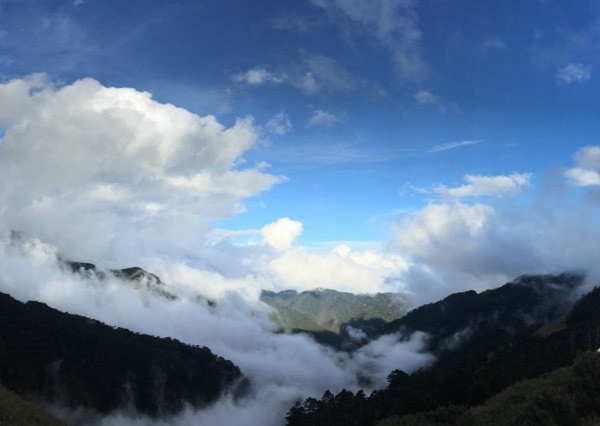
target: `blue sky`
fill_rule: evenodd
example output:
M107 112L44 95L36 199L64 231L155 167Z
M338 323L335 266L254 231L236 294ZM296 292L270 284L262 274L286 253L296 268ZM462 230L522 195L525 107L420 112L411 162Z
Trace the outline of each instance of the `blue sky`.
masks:
M287 179L246 202L246 212L216 225L231 229L255 229L284 216L303 222L302 242L385 240L389 218L424 207L434 196L430 191L438 185L455 186L462 184L464 175L505 176L515 172L532 174L526 196L536 190L550 169L572 166L571 157L580 147L597 143L600 121L596 119L599 89L596 74L600 41L600 1L569 2L546 0L519 1L415 0L364 1L360 0L239 1L87 0L82 1L0 0L0 77L5 81L42 71L60 85L90 76L106 86L128 87L151 92L157 101L175 104L200 115L214 114L220 122L231 126L237 117L252 116L261 130L261 142L244 156L248 164L267 161L270 173Z

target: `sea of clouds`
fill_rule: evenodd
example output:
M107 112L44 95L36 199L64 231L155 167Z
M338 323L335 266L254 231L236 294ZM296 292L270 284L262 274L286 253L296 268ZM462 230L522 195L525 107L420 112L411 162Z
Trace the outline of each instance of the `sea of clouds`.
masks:
M425 207L397 218L390 228L389 240L379 249L357 249L341 243L328 250L315 250L298 244L304 224L285 217L257 229L235 232L213 227L213 221L243 213L245 200L286 182L284 176L270 175L268 163L246 164L243 156L261 140L261 127L245 116L228 128L212 116L201 117L177 106L156 102L149 93L129 88L109 88L90 78L58 86L41 73L0 84L0 171L0 290L21 300L40 300L56 308L143 333L172 337L187 343L203 345L238 365L254 386L250 395L238 401L229 396L201 411L189 409L167 424L278 425L294 401L310 396L318 397L326 390L359 389L359 377L372 377L372 388L383 386L388 373L395 368L411 371L434 361L431 356L422 352L424 335L416 334L408 341L399 341L397 336L382 336L351 355L320 346L306 336L276 334L269 316L273 311L259 300L261 290L329 288L360 293L391 291L408 293L416 306L461 290L494 288L523 273L548 273L574 269L587 272L592 284L599 278L596 256L600 249L599 202L600 147L586 146L574 154L573 168L550 171L538 185L537 196L519 197L534 187L531 173L516 173L504 176L465 176L465 184L456 187L436 186L430 190L432 199ZM129 287L116 278L86 278L61 268L60 259L92 262L105 269L139 266L158 275L178 300L172 301ZM105 425L164 424L119 413L98 421Z

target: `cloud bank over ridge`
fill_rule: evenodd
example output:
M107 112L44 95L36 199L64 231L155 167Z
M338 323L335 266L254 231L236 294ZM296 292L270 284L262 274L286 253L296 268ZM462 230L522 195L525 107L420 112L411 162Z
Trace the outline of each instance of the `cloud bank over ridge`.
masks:
M551 177L538 196L521 202L516 197L532 187L533 175L526 173L490 176L467 174L464 185L456 187L437 186L436 199L394 221L387 247L361 250L342 243L325 252L298 245L304 226L298 221L284 217L255 230L229 232L213 228L210 222L243 212L245 200L264 192L284 178L267 173L264 164L246 165L243 157L261 138L252 118L241 118L228 128L212 116L201 117L174 105L158 103L147 93L125 88L109 88L90 78L59 87L40 74L0 84L0 121L5 129L0 144L0 219L2 240L0 246L0 289L22 300L40 300L57 308L149 334L174 337L188 343L205 345L239 365L259 390L241 403L226 399L206 411L185 413L175 424L201 420L211 424L232 424L248 417L256 418L256 424L276 424L296 397L319 396L325 389L358 388L357 376L368 373L380 386L392 367L410 370L431 362L430 356L420 353L422 336L403 343L390 335L371 343L352 357L323 348L306 337L274 334L268 317L271 310L258 300L261 290L328 288L355 292L402 291L410 293L417 304L429 302L456 291L493 288L523 273L560 272L577 267L598 276L595 255L600 247L600 227L596 212L600 198L592 185L582 197L572 197L563 175ZM86 280L58 268L58 258L96 262L102 267L141 266L159 275L180 300L171 302L128 288L117 280ZM598 146L587 146L574 155L576 167L593 172L598 171ZM105 420L111 424L132 424L117 417ZM15 242L11 230L23 230L23 236ZM249 237L245 244L234 241L239 235ZM213 308L205 300L218 301Z

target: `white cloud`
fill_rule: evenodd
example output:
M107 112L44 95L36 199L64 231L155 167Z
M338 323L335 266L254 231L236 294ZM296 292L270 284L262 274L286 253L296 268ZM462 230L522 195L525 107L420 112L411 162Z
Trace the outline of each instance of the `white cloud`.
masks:
M479 291L495 287L509 281L522 274L557 273L568 271L584 271L588 274L588 282L593 285L597 284L600 274L595 255L600 248L600 222L597 215L597 205L580 200L573 202L566 197L561 197L559 192L550 192L547 199L539 199L521 206L501 207L477 203L473 205L457 202L431 204L420 210L406 216L397 222L393 245L399 254L405 257L409 263L408 270L400 277L413 296L416 304L434 301L451 293L473 289ZM561 205L560 211L555 208L559 198Z
M266 124L265 128L267 132L278 135L283 135L288 133L292 130L292 125L290 120L285 112L281 111L270 119Z
M259 65L243 73L232 75L232 81L256 86L267 84L279 85L287 84L309 95L315 94L324 91L334 92L339 91L351 91L366 86L366 82L363 78L348 71L338 64L334 59L321 55L315 55L302 51L298 60L276 72L270 71L264 65Z
M326 10L333 19L341 18L357 24L368 31L390 50L397 66L399 74L402 78L413 80L420 80L425 73L426 67L421 55L419 42L423 36L418 24L419 18L415 9L415 0L312 0L313 4Z
M574 155L574 160L578 166L586 168L600 168L600 146L591 145L580 148Z
M316 288L324 288L361 293L374 293L382 291L401 291L403 284L396 279L399 275L408 268L408 262L398 253L390 253L372 244L345 243L327 244L316 250L303 246L296 246L297 241L303 230L303 223L286 218L282 218L257 230L228 231L223 229L213 233L212 251L218 248L226 248L222 256L216 256L222 259L221 266L209 263L215 269L226 275L231 273L237 263L234 259L243 259L243 267L235 277L244 277L249 275L262 278L262 288L282 290L286 289L309 290ZM240 237L249 237L247 244L237 244L233 253L231 245L219 243L219 236L225 240ZM252 285L253 291L259 292L260 288ZM214 252L203 256L214 258ZM262 241L258 240L255 236L260 236ZM198 281L207 281L198 277Z
M243 83L251 85L260 85L269 83L277 85L282 83L286 81L286 76L282 74L277 74L270 71L264 66L257 66L251 69L250 69L243 73L239 73L232 76L233 81L239 83Z
M317 109L313 113L311 117L308 122L308 126L331 126L335 124L339 121L339 117L329 111Z
M278 251L283 251L289 249L297 240L303 230L303 226L301 222L295 221L288 218L282 218L265 226L260 230L260 234L267 245Z
M366 84L363 78L348 71L338 64L334 59L321 55L313 55L306 52L302 52L300 62L290 69L290 84L308 94L314 94L323 91L352 91L358 89Z
M432 104L436 104L439 102L439 98L431 92L426 90L419 90L415 95L415 99L419 104L424 105Z
M565 172L565 176L569 179L569 183L574 186L582 187L600 185L600 174L597 169L600 169L600 146L591 145L582 147L574 154L573 159L577 166L566 171Z
M397 235L396 243L411 253L412 257L420 260L427 257L430 251L440 244L449 244L453 241L463 241L476 236L489 221L493 213L493 208L483 204L477 204L470 206L460 203L451 204L431 204L411 215L409 221L404 220L402 232Z
M97 319L109 324L152 335L175 338L185 343L208 347L217 354L233 361L252 382L251 393L235 400L228 394L215 404L200 410L188 410L174 418L154 420L138 416L132 418L126 413L113 414L103 419L101 424L114 426L137 425L176 425L185 426L196 424L226 425L243 423L252 426L278 426L295 400L308 397L320 397L327 388L338 393L342 388L358 390L358 377L373 377L375 386L383 386L392 366L410 371L431 362L431 357L422 353L424 336L418 335L408 341L399 342L396 336L383 337L355 355L340 353L320 346L306 336L277 334L269 319L272 310L258 300L261 288L272 288L264 277L251 274L232 277L205 268L211 258L177 260L160 257L143 259L151 270L159 275L169 291L178 295L179 300L171 301L138 291L109 276L106 280L87 279L60 269L57 262L59 251L53 246L36 239L0 237L0 291L7 292L21 300L38 300L49 304L57 309ZM227 259L229 272L242 257L231 251ZM255 246L239 249L248 254L264 248ZM371 353L386 354L377 358L369 357ZM211 307L205 299L218 302Z
M22 229L57 244L64 255L103 260L136 254L131 245L135 243L142 252L152 245L161 245L165 251L177 247L192 247L200 242L211 220L233 215L243 210L242 201L267 189L281 179L253 168L239 168L243 153L252 148L257 138L257 132L250 118L238 119L233 127L226 128L212 116L201 117L174 106L153 101L150 94L126 88L107 88L91 78L58 88L47 82L42 74L0 84L0 118L6 126L0 149L0 168L4 172L0 187L0 217L5 228ZM159 240L167 232L180 240L171 247ZM130 263L136 259L120 259ZM89 241L83 247L80 241Z
M565 84L578 83L583 83L591 79L592 66L585 66L580 63L571 63L557 70L556 77L560 82Z
M428 152L433 153L441 152L461 147L473 145L478 144L483 142L483 140L464 140L462 141L450 142L437 145L433 146Z
M565 176L568 178L571 185L581 187L600 185L600 175L598 171L576 167L569 169L565 172Z
M433 301L454 292L472 289L479 291L498 286L522 274L557 273L568 271L586 272L588 285L597 285L600 275L596 254L600 248L600 217L597 213L598 201L595 197L573 197L557 174L549 174L544 181L545 187L540 189L538 197L530 201L521 200L517 203L503 203L493 198L489 204L477 203L471 204L458 200L445 199L403 216L395 222L391 249L407 260L408 268L398 278L413 295L416 304ZM529 183L529 174L514 174L509 176L473 179L466 185L445 191L458 190L457 197L466 195L517 191ZM597 150L593 147L584 147L573 156L578 165L595 165ZM595 182L599 176L593 174L578 178L588 184Z
M421 366L431 364L434 360L433 355L426 353L418 353L418 348L423 347L427 337L425 333L417 332L407 341L400 341L398 335L385 335L370 342L356 351L354 357L357 364L361 365L361 370L370 372L368 377L378 383L385 383L390 371L397 369L397 365L411 365L410 371L420 367ZM387 368L381 368L382 363Z
M354 251L347 246L338 246L327 252L314 252L304 247L293 248L284 252L279 256L269 261L265 268L266 273L272 276L272 280L282 288L292 288L300 290L307 290L317 288L328 288L357 293L374 293L384 290L401 291L402 284L395 281L396 277L409 266L402 256L372 250Z
M483 196L495 195L512 194L518 193L526 186L530 185L531 173L518 173L516 172L506 176L502 175L496 176L465 175L464 180L468 183L457 187L449 187L442 185L435 187L435 192L440 196L457 198Z
M424 89L420 89L414 96L416 102L420 105L427 106L436 106L442 114L446 113L448 109L450 109L456 112L461 113L461 111L457 104L455 103L446 104L439 96L430 91Z
M116 184L99 184L96 188L90 191L89 196L91 200L95 201L118 202L123 202L133 197L133 193L132 195L127 188L124 188Z

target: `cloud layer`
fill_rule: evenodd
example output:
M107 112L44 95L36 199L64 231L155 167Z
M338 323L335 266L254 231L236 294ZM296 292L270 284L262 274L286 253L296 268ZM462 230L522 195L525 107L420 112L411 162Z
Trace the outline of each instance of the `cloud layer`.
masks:
M296 399L321 395L325 390L358 389L358 377L373 376L373 386L382 386L391 366L411 370L432 361L430 357L420 353L422 336L404 343L388 337L371 349L389 354L380 361L357 353L355 357L323 348L307 337L276 334L269 317L273 310L258 300L262 289L323 286L376 292L403 263L375 252L356 252L341 246L331 252L312 255L306 248L294 246L303 229L302 223L284 217L259 229L232 233L211 229L209 221L239 213L246 198L260 193L281 179L263 172L262 166L243 168L243 154L255 144L258 132L249 118L241 119L228 129L211 116L200 117L178 107L153 101L150 94L130 89L108 88L89 78L59 87L38 75L0 85L0 117L6 129L0 144L0 167L4 173L0 188L2 228L0 232L0 290L23 300L39 300L57 308L143 333L175 338L187 343L204 345L240 366L255 386L251 395L237 402L228 397L204 411L188 411L168 424L263 425L277 425ZM60 258L95 262L102 268L139 265L159 275L176 301L167 300L147 291L135 290L112 276L105 280L83 277L60 268ZM120 414L98 420L106 425L150 424L148 419L136 419ZM251 237L247 244L233 243L239 234Z
M241 168L242 155L256 143L257 133L251 118L238 119L232 127L226 128L212 116L200 117L176 106L155 102L149 93L123 88L108 88L91 79L84 79L63 87L55 87L40 74L0 85L0 119L7 129L0 145L0 168L4 171L0 186L0 217L4 226L27 230L32 234L58 243L63 255L105 260L111 257L130 262L136 259L122 258L132 252L160 244L167 251L169 242L155 240L157 233L167 234L177 240L178 246L190 249L201 240L211 220L230 216L243 210L242 200L266 190L281 179L263 172L259 167Z
M18 299L43 301L58 309L97 319L109 324L148 334L175 338L186 343L208 346L216 353L236 363L253 383L251 395L235 401L229 396L203 411L188 411L173 419L162 421L131 417L131 413L121 413L98 419L101 425L162 424L190 425L200 424L228 425L243 421L247 425L278 425L295 400L310 396L318 397L327 389L337 392L344 388L358 390L360 377L372 377L374 387L383 386L391 368L402 368L409 371L431 362L432 358L420 352L423 347L423 335L417 335L408 341L400 341L395 336L385 336L351 356L322 347L306 336L276 334L269 318L271 309L258 300L259 289L269 285L263 278L248 276L239 278L227 277L206 268L200 263L155 259L152 269L159 274L170 292L178 295L178 300L168 300L152 293L133 289L112 276L104 280L83 277L60 268L57 248L35 238L17 237L13 234L0 238L0 291L9 293ZM281 220L273 226L285 227L284 234L289 234L289 223ZM386 354L374 358L371 353Z

